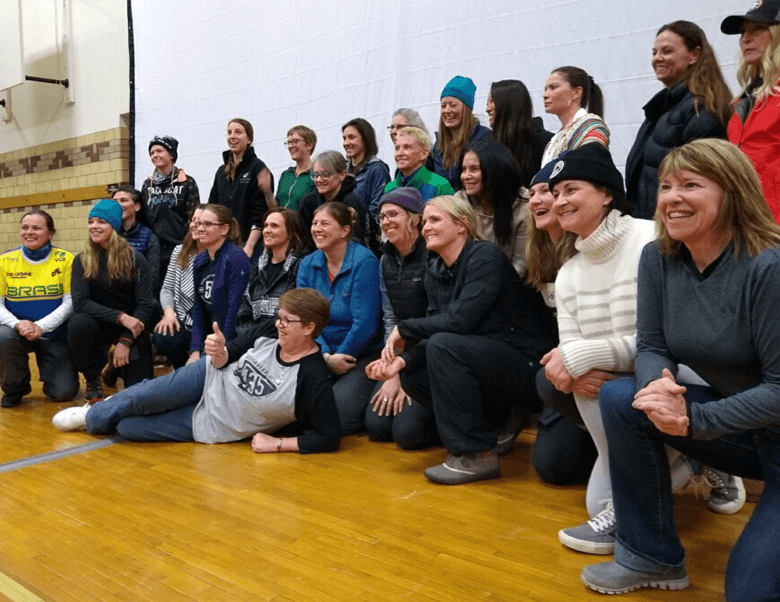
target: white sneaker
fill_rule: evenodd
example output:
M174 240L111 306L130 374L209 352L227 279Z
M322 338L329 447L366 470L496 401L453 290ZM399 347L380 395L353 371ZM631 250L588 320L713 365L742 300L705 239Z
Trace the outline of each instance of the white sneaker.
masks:
M90 407L89 403L82 406L76 406L64 409L53 416L52 421L53 425L62 431L72 431L85 429L86 419L86 415Z

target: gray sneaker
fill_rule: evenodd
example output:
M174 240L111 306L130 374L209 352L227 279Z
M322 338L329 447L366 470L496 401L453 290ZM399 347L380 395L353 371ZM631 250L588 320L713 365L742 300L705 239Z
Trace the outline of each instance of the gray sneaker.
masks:
M430 480L436 483L450 485L463 484L479 480L498 478L500 474L500 466L498 457L493 450L460 456L449 455L444 463L430 468L424 471L424 475Z
M514 406L508 420L499 431L497 435L497 443L494 449L495 453L500 456L511 452L517 438L522 431L530 423L530 412L525 408Z
M559 540L563 545L578 551L591 554L606 555L614 553L615 542L613 534L617 526L613 505L611 501L607 503L606 508L592 519L576 527L560 530L558 534Z
M742 479L738 477L719 471L705 465L702 470L701 475L712 488L710 494L710 498L708 502L709 508L717 513L724 514L733 514L741 510L745 503L746 499L746 491Z
M595 591L605 594L623 594L644 587L672 590L680 590L688 587L690 583L685 565L675 568L667 568L658 573L654 573L634 570L623 566L614 561L586 566L581 573L581 579L583 583Z

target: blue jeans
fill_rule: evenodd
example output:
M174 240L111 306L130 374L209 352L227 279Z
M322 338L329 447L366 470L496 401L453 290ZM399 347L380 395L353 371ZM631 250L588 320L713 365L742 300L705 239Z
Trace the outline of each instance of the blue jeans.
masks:
M659 572L666 568L680 566L685 562L685 553L676 531L668 460L663 444L668 444L687 456L726 473L765 480L765 489L749 521L731 553L726 574L727 600L754 601L780 600L780 430L764 428L732 434L713 440L698 440L662 434L643 413L631 406L637 387L635 378L621 378L602 385L599 397L609 448L609 460L617 525L615 559L619 564L635 570ZM685 397L689 403L707 403L722 398L707 386L687 385Z
M144 381L126 389L91 407L86 416L86 428L90 433L97 434L116 432L124 438L139 441L193 441L192 424L192 414L203 393L205 381L207 357L203 357L198 361L159 378Z

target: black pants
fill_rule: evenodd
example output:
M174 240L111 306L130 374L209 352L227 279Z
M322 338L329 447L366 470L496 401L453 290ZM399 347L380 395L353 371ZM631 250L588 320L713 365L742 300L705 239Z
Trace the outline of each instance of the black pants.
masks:
M543 368L538 372L536 380L537 390L545 406L540 417L533 455L534 468L542 480L553 485L567 485L587 482L596 459L597 452L591 436L584 427L573 395L560 392L548 381Z
M426 363L420 366L410 366L401 373L402 388L416 401L433 409L437 428L444 446L454 456L491 450L496 444L498 430L508 419L512 406L536 407L539 403L534 380L539 367L538 361L506 343L475 335L438 333L426 341Z
M89 314L76 313L68 321L67 339L71 349L76 370L82 373L88 381L95 381L107 361L107 352L111 344L117 343L124 328L120 325L99 321ZM131 351L129 364L118 369L118 375L123 379L126 388L153 376L153 362L149 332L146 328L135 341Z

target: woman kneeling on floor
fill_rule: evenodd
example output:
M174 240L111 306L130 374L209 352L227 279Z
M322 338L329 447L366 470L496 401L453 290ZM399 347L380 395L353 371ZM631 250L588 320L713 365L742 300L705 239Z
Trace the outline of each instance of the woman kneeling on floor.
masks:
M599 400L606 433L615 512L618 518L614 561L586 567L581 576L586 585L605 594L625 593L644 586L679 590L689 585L684 550L676 529L666 444L694 459L728 473L765 480L764 492L730 556L726 572L726 600L748 602L780 600L780 321L776 318L780 300L780 232L762 196L759 180L747 156L726 141L702 138L671 151L660 165L657 213L660 238L643 249L638 272L636 376L613 380L600 387ZM692 369L711 386L678 385L677 365L683 363Z
M196 441L202 443L216 443L236 441L252 436L252 449L257 453L291 451L306 453L335 451L339 447L340 425L326 366L315 339L329 319L329 303L320 293L311 289L293 289L280 298L276 326L279 339L241 335L227 343L217 325L205 344L206 357L157 379L144 381L92 406L75 407L64 410L54 416L53 424L62 430L85 429L94 434L118 432L124 438L139 441ZM296 437L276 437L269 435L297 421L307 432Z

